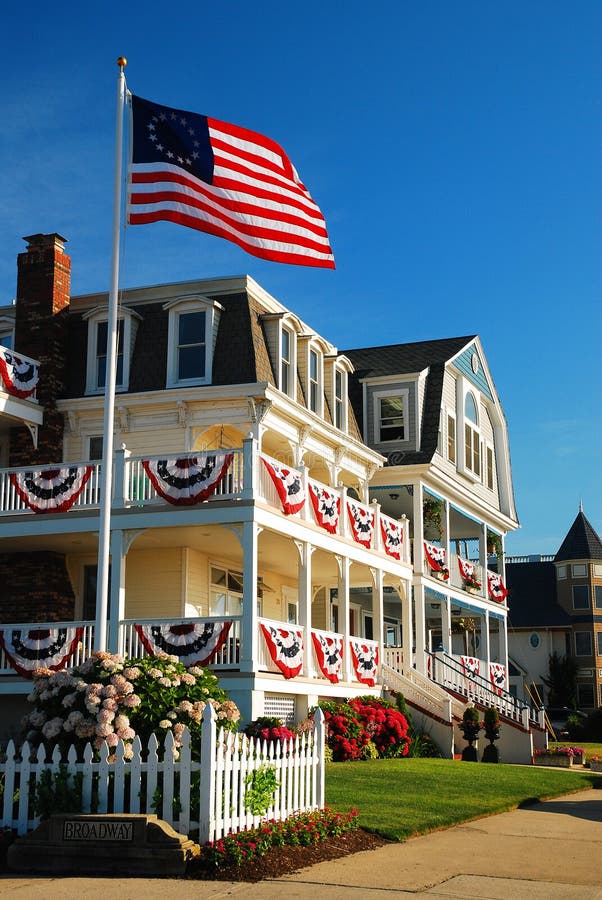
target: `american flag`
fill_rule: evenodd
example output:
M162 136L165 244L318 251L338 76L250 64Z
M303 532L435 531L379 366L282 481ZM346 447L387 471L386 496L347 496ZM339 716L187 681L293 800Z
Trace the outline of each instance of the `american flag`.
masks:
M277 143L255 132L202 115L171 108L130 95L132 115L132 150L128 189L128 223L139 224L167 220L219 236L236 243L250 254L273 261L321 267L334 268L334 261L323 216L285 153Z

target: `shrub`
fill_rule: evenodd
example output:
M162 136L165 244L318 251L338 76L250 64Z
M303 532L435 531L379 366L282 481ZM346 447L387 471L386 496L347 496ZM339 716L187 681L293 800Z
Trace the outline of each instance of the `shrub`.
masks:
M76 668L55 672L41 668L34 673L33 689L28 698L35 709L24 718L27 740L36 745L46 740L64 750L72 743L80 752L89 741L97 751L105 742L113 749L121 738L124 742L126 759L132 756L131 742L138 734L144 747L153 732L161 742L168 730L173 732L176 747L180 745L183 729L188 726L193 738L200 736L202 713L208 702L216 709L218 725L233 730L240 716L238 709L219 686L216 678L209 670L198 667L185 668L175 657L164 654L136 659L129 659L100 651Z
M256 829L230 834L203 847L201 857L191 867L201 866L212 872L231 865L239 865L244 861L263 855L272 847L295 846L308 846L319 842L331 836L336 836L357 828L358 810L352 809L349 813L341 814L326 808L308 813L300 814L281 821L271 820L263 823Z
M247 725L244 730L245 735L268 742L278 742L283 743L287 740L296 736L296 732L284 725L281 719L274 717L259 717Z
M358 759L375 758L375 749L377 757L390 757L407 756L410 743L407 720L394 704L374 697L358 697L345 702L324 701L319 704L324 713L327 729L327 743L334 761L344 761Z

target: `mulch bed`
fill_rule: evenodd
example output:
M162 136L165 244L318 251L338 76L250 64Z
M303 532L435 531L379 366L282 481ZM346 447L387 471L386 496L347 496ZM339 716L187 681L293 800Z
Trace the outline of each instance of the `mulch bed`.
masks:
M192 860L184 879L253 882L276 878L294 873L305 867L346 856L360 851L376 849L388 843L386 839L361 829L355 829L309 846L288 846L271 848L265 855L250 860L241 865L209 870L204 866L201 860Z

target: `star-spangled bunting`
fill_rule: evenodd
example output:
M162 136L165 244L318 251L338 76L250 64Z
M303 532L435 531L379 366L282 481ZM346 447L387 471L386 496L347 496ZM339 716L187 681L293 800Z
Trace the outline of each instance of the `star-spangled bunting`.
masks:
M503 664L497 663L490 663L489 670L490 668L490 680L494 690L499 695L501 695L505 688L506 676L506 668Z
M303 633L301 629L290 627L276 627L260 623L268 651L273 662L287 679L293 678L300 673L303 665Z
M312 639L315 653L319 668L323 675L332 683L338 683L341 674L343 655L343 638L338 635L326 635L318 632L312 631Z
M464 673L467 678L472 679L479 675L480 671L480 659L469 656L461 656L461 662Z
M39 366L31 360L25 360L14 354L12 350L0 346L0 390L4 389L10 394L24 400L35 392L39 378Z
M400 523L387 518L381 517L380 521L381 531L381 535L385 552L390 556L400 561L403 541L403 531Z
M350 643L351 657L353 662L354 670L358 681L369 686L374 686L376 682L378 666L378 646L375 644L368 644L359 639L351 638Z
M132 114L132 155L129 178L128 222L135 225L167 220L224 238L235 243L254 256L278 262L334 268L334 261L323 216L283 149L274 141L253 131L199 114L167 107L130 94Z
M334 491L310 482L309 483L309 494L316 521L323 529L333 534L337 533L340 514L341 500L339 495Z
M209 621L197 623L190 622L185 623L153 625L149 624L135 624L135 629L145 649L151 654L164 653L177 656L180 662L187 667L196 665L203 666L208 665L218 653L226 640L232 624L232 621Z
M175 505L192 505L202 502L210 497L224 478L233 459L233 454L221 452L208 452L196 456L177 459L149 460L142 460L142 464L153 486L159 495L168 502Z
M35 670L42 667L57 671L65 667L73 656L82 638L84 629L80 626L37 627L33 626L16 629L10 628L0 629L0 643L10 664L18 674L31 679Z
M476 565L470 561L462 559L461 557L457 557L458 566L460 574L466 584L467 585L476 589L480 589L481 585L476 576Z
M273 460L269 460L262 456L262 461L274 484L280 499L283 512L288 515L297 513L303 508L305 501L305 494L300 473L292 468L283 465Z
M499 603L503 603L507 597L508 591L504 584L501 575L493 572L488 571L488 591L489 597Z
M27 506L37 513L56 513L68 511L74 504L82 492L93 471L93 466L87 465L26 472L22 473L9 473L9 478L19 496Z
M347 512L354 540L367 548L371 547L372 538L374 527L374 512L370 509L366 509L348 498L347 503Z
M427 542L424 542L424 549L427 561L432 571L440 573L445 580L449 579L449 570L446 565L446 553L445 548L439 547L436 546Z

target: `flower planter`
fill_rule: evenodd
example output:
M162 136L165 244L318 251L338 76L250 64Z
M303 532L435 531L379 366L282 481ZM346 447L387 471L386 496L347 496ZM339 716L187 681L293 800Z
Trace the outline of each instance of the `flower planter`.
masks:
M474 585L469 584L465 583L464 586L464 591L465 589L468 593L475 594L480 594L481 588Z
M575 759L571 756L561 754L547 753L533 756L533 764L535 765L567 768L572 767Z
M590 760L590 768L592 772L602 773L602 760L598 759L599 760Z
M431 569L431 576L441 581L447 581L450 575L439 570Z

